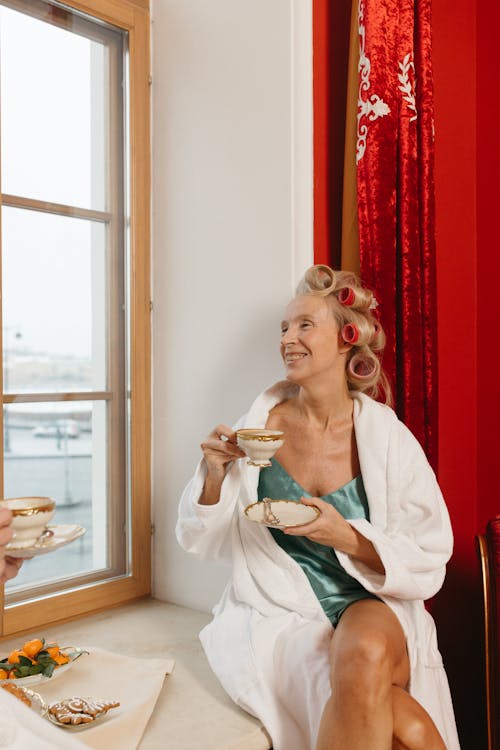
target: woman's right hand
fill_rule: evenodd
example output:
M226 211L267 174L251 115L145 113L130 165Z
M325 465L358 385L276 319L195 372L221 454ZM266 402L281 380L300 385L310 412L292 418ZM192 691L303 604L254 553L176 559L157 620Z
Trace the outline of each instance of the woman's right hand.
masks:
M218 425L201 444L201 447L207 467L207 476L201 496L198 502L203 505L213 505L219 501L222 484L228 464L237 459L246 455L236 444L236 433L229 427L225 425Z
M228 426L220 424L207 436L200 446L203 452L209 475L218 476L224 476L226 470L227 464L246 455L237 445L236 433Z

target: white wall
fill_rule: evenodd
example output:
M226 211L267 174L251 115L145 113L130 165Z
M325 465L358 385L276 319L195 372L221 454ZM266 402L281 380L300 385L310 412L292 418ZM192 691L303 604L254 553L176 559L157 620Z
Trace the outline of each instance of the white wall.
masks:
M222 590L228 571L217 564L202 563L179 549L174 535L178 498L200 455L199 442L218 422L233 423L263 387L283 377L278 350L281 313L299 276L312 261L312 147L311 0L153 0L153 442L154 594L160 598L206 611L212 607Z

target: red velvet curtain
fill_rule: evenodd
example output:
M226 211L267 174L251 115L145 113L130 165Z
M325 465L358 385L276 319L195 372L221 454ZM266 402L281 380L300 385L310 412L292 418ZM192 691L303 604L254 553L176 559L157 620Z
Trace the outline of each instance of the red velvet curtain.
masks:
M434 187L433 100L431 50L431 0L359 0L358 30L360 43L356 157L361 277L366 285L374 289L379 303L379 311L388 339L384 365L393 385L396 411L420 441L435 468L437 461L437 371Z

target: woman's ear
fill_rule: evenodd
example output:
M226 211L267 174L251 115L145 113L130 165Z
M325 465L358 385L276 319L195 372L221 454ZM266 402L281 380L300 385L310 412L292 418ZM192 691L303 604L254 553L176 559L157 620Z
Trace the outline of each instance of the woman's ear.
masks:
M352 346L353 345L349 343L344 340L343 336L341 331L339 331L338 336L338 349L340 353L346 353L351 350Z

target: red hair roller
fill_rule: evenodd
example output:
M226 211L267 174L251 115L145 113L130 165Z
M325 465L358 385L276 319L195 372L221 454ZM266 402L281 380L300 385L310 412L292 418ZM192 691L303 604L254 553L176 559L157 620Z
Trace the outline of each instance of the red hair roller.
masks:
M355 324L350 323L345 325L342 329L341 334L344 341L349 344L354 344L358 341L359 337L359 330Z
M339 290L338 295L338 299L340 303L347 306L351 306L354 304L356 297L354 290L350 287L344 287Z

